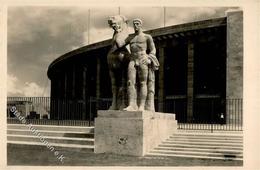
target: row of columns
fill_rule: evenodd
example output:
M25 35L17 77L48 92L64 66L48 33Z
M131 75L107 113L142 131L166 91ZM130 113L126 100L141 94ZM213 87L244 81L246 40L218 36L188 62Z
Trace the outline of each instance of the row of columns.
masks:
M193 116L193 110L194 90L194 43L190 38L187 42L187 53L188 57L187 68L187 82L188 80L187 87L187 115L188 121L191 121ZM164 73L164 69L165 53L165 49L166 45L165 44L159 47L159 60L160 64L159 73L159 79L158 100L159 104L158 106L158 110L159 112L163 112L164 111L164 107L163 103L165 103L165 91L164 84L165 80Z
M80 90L81 89L76 89L76 66L77 65L73 64L72 69L72 77L68 77L68 73L66 71L64 74L64 81L63 92L65 100L67 97L68 99L68 91L69 91L68 87L68 83L72 83L71 95L72 99L76 98L76 90ZM88 70L86 66L83 66L82 71L82 99L83 101L87 101L88 99L88 84L86 83L94 83L92 82L87 82L87 72ZM101 69L100 65L101 59L98 57L96 57L97 61L96 68L96 99L98 100L100 97L100 69ZM83 106L84 111L82 112L86 113L86 102L82 102L84 103L84 108ZM96 108L98 108L98 102L96 102ZM85 116L86 116L86 114L82 114ZM86 117L82 118L85 119ZM73 82L70 82L71 81Z
M70 77L68 76L68 72L65 71L64 74L64 97L65 99L69 97L68 94L68 87L69 89L68 84L71 83L72 83L71 90L71 97L74 99L76 96L76 66L74 63L72 66L72 77ZM84 80L84 75L83 77ZM84 70L83 73L84 74Z

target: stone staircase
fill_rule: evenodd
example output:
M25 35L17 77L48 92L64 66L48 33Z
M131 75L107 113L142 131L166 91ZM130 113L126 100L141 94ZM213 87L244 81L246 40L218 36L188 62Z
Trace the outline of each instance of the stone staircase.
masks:
M147 157L177 157L214 159L233 160L243 160L243 136L242 132L229 132L221 131L212 133L208 132L187 130L178 130L175 134L171 135L168 139L164 141L158 146L145 155ZM71 150L83 152L94 152L94 127L68 126L39 125L33 125L34 128L38 130L39 134L57 150ZM8 124L7 133L7 141L8 145L23 145L24 147L41 146L45 146L37 135L34 135L26 125L20 124Z
M36 146L47 146L41 141L40 136L46 140L49 144L59 150L70 149L89 152L94 152L94 127L69 126L64 126L42 125L33 125L33 128L39 131L33 133L26 125L22 124L7 124L7 141L8 145L13 145Z
M243 137L242 132L214 132L214 133L199 131L179 130L165 141L148 153L146 156L158 157L177 157L198 158L212 159L237 160L243 160Z

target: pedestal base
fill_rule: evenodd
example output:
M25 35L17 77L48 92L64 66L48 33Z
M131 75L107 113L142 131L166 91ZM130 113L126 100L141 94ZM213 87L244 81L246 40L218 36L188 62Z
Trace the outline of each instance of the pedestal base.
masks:
M175 119L175 114L160 113L156 112L146 111L117 111L105 110L107 111L100 110L98 112L98 116L95 120L95 144L94 153L111 153L129 155L139 156L143 156L171 135L177 130L177 122Z

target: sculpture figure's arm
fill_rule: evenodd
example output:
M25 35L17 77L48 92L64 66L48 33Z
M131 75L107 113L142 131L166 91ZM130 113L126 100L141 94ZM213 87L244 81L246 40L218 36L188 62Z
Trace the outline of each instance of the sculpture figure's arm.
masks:
M126 46L130 43L131 37L127 35L128 36L124 36L120 38L117 38L116 41L117 48L120 48Z
M147 45L149 52L148 57L151 62L153 70L158 70L159 68L159 64L160 66L158 59L156 57L156 50L155 45L151 36L149 35L148 34L147 41Z
M114 52L123 47L127 45L125 39L121 38L115 38L115 34L112 39L112 46L110 50L110 52Z
M151 35L147 35L147 46L149 51L149 55L154 55L155 57L156 53L156 50L155 45L153 41L153 39Z

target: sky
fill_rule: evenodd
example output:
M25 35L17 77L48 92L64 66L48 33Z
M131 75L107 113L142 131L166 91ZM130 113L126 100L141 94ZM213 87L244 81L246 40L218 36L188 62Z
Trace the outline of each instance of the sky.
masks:
M107 20L109 16L120 14L125 16L130 20L129 27L129 32L132 33L133 29L130 21L135 18L139 18L143 20L143 26L144 30L148 30L166 26L175 25L189 22L221 17L225 16L225 12L235 8L223 7L166 7L164 12L164 7L102 7L90 8L83 6L67 6L63 7L55 6L12 6L8 8L8 21L7 25L8 29L7 39L8 43L7 58L7 96L25 96L29 97L42 96L50 96L50 81L47 76L47 70L50 63L60 56L70 51L81 47L90 44L111 38L113 33L112 29L108 27ZM165 15L165 24L164 21L164 13Z

